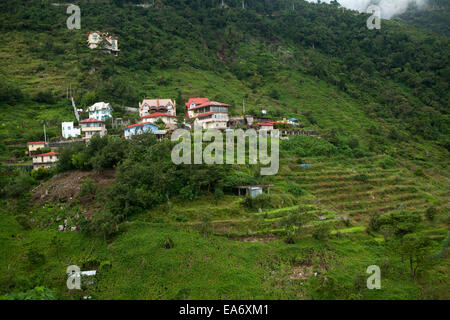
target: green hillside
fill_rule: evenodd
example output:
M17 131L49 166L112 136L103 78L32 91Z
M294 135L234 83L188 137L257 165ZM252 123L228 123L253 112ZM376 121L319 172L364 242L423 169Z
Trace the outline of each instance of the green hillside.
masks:
M239 0L226 1L228 8L219 8L220 0L157 0L146 8L135 5L141 1L76 1L81 9L81 30L66 29L66 6L53 5L59 1L34 1L8 0L0 3L0 29L4 37L0 45L0 160L4 165L0 177L0 254L0 297L6 299L41 298L80 299L88 294L94 299L448 299L449 267L448 255L449 151L449 37L397 21L383 20L381 30L367 30L367 16L332 5L295 1L267 1L247 0L245 10ZM279 174L266 177L259 175L259 165L221 165L175 166L170 159L170 141L157 142L151 135L125 141L121 129L110 129L110 136L64 148L57 168L24 174L19 168L32 162L26 154L26 142L43 140L43 124L51 141L61 139L61 121L75 121L72 106L66 95L70 86L77 107L84 108L98 101L110 102L115 116L135 123L139 115L127 112L124 107L136 107L143 98L176 98L178 115L185 113L184 102L191 97L205 97L229 104L231 115L247 114L260 115L264 108L272 120L295 117L307 129L315 130L320 137L297 136L281 143ZM66 290L65 268L72 264L99 271L95 284L80 291ZM98 29L120 37L118 57L86 47L87 32ZM237 196L235 188L238 184L273 184L270 194L252 198ZM365 289L366 267L375 264L382 268L382 290ZM69 230L57 231L63 221Z

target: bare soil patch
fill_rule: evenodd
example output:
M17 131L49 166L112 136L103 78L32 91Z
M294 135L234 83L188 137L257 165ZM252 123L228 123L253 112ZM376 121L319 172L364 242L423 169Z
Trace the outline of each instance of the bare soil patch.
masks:
M73 171L61 173L54 176L50 179L42 183L32 190L33 195L30 201L43 203L47 201L51 201L70 202L74 200L80 192L82 183L84 179L89 178L93 180L99 188L100 188L113 184L115 173L114 169L100 173L91 171Z

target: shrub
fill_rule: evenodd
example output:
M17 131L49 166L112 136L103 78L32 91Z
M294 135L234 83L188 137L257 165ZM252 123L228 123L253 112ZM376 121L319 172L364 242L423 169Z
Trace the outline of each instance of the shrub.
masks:
M23 229L28 230L32 228L32 225L27 215L23 214L20 214L15 216L15 220L20 224Z
M357 181L364 182L364 183L368 181L369 180L369 176L367 174L361 173L363 174L357 174L359 175L355 176L355 180Z
M166 249L170 249L174 247L174 242L171 237L167 236L166 236L162 242L161 245L162 248Z
M182 199L191 200L192 200L195 198L195 194L193 189L192 186L188 185L186 186L181 188L179 194Z
M40 266L44 264L45 262L45 255L40 253L36 248L33 247L29 249L27 253L27 260L28 264L31 268L35 268Z
M246 196L243 201L244 205L245 206L250 209L267 208L273 206L270 195L265 194L261 194L255 197Z
M326 240L329 238L330 234L331 228L329 223L320 223L313 228L312 233L312 237L317 240Z
M78 152L74 154L71 157L72 166L76 169L85 170L90 168L89 158L87 154L84 152Z
M88 230L90 232L101 236L106 239L112 237L118 230L118 226L117 217L113 215L110 211L106 210L95 213L89 223Z
M222 189L223 188L217 187L216 187L214 192L214 196L216 200L220 199L224 197L224 193Z
M83 179L82 180L80 194L81 197L92 196L96 195L97 187L94 180L90 178L85 178Z
M52 91L48 90L44 91L39 91L33 98L33 100L40 103L44 103L53 104L55 103L55 99L53 95Z
M25 292L15 292L5 296L4 297L9 300L56 300L56 296L54 292L51 290L43 286L39 286L29 290Z
M286 234L284 238L284 242L288 244L296 244L297 232L296 228L292 227L287 229Z
M414 175L417 176L424 177L425 175L424 171L422 170L424 169L419 168L414 171Z
M293 183L289 183L286 188L287 192L288 192L295 196L299 196L303 194L303 189L297 184Z
M435 217L436 213L437 215L437 211L436 207L431 207L427 208L427 209L425 213L426 218L430 221L433 221Z
M359 141L356 137L353 137L348 140L348 146L352 149L360 148L359 147L360 144Z
M389 156L388 156L379 161L379 166L384 169L388 169L396 166L397 164L396 160Z
M35 181L31 175L27 173L20 171L17 175L12 178L9 183L4 187L6 195L10 197L18 197L25 194L27 192L28 192L35 182Z
M280 208L284 206L292 206L296 202L295 198L291 195L285 194L268 194L264 193L255 197L251 197L247 196L242 200L243 205L249 209L270 208Z
M43 167L41 167L36 170L31 171L31 175L34 179L39 181L41 180L45 180L51 177L52 175L52 171Z
M200 225L200 232L205 236L211 235L212 233L212 222L211 218L209 214L201 214L200 217L201 224Z

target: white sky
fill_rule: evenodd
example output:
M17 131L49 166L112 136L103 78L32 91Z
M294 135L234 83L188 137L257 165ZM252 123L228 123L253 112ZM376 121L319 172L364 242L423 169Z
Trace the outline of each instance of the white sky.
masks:
M382 18L389 19L393 16L405 12L410 2L411 3L416 3L420 7L424 5L428 0L382 0L378 1L370 0L336 0L344 7L362 12L366 12L368 6L373 3L379 2L378 5L381 9ZM330 3L330 0L320 0L323 2ZM306 0L312 2L317 2L317 0Z

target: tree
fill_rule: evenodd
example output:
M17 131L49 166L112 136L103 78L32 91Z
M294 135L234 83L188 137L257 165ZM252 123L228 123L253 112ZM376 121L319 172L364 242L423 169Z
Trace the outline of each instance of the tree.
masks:
M115 234L118 230L118 217L113 215L110 211L106 210L104 211L98 212L93 215L92 219L89 224L89 231L93 233L101 236L105 239L110 237Z
M314 227L312 233L313 238L317 240L328 240L328 239L330 235L331 227L329 223L323 222Z
M399 248L402 255L406 256L409 260L410 270L410 274L413 278L416 276L418 268L426 266L429 263L431 263L431 240L423 235L417 234L408 234L403 237L402 242Z
M81 100L81 105L85 107L87 106L91 106L93 104L97 101L97 96L95 91L91 91L83 95L83 96Z
M163 130L166 128L165 124L161 118L159 118L155 123L156 126L157 124L158 128L158 129Z
M177 116L177 127L180 128L184 128L185 118L185 116L183 112L179 112L179 114Z

